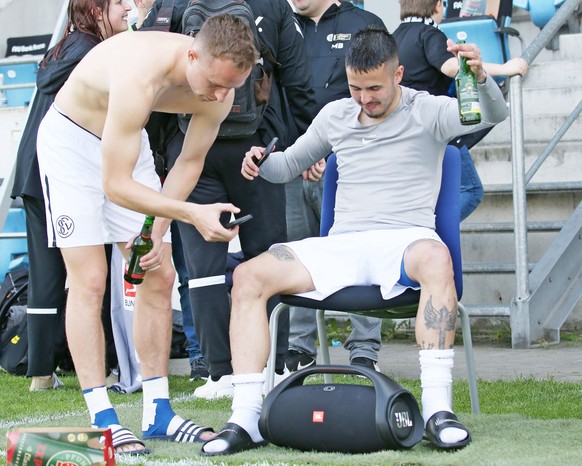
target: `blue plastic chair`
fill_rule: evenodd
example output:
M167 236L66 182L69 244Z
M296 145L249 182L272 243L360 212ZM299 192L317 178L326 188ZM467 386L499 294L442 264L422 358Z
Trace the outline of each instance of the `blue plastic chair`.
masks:
M515 37L520 40L522 50L526 47L518 31L510 26L512 11L512 0L502 0L496 17L488 15L484 15L460 17L447 17L440 23L439 27L445 34L449 38L456 41L458 32L463 31L467 33L467 42L476 43L480 50L483 61L491 63L502 64L510 59L509 36ZM507 77L498 76L494 78L500 86L504 85Z
M281 302L273 311L269 322L271 344L270 355L267 365L266 378L267 392L274 387L274 367L277 343L277 325L280 314L291 306L303 307L317 310L318 333L323 364L330 364L324 315L325 310L352 312L368 316L391 319L416 318L420 294L419 290L408 289L402 294L386 301L382 298L379 286L350 286L338 291L322 301L291 295L281 295ZM463 292L459 213L460 209L460 181L461 165L459 149L453 146L448 146L444 155L441 188L435 211L436 219L436 231L449 249L453 263L456 290L459 301ZM333 153L328 159L324 183L322 206L321 236L326 236L333 223L335 196L337 185L337 163ZM472 410L476 413L480 412L469 317L463 305L459 302L459 307L466 358ZM331 383L331 376L324 376L326 383Z

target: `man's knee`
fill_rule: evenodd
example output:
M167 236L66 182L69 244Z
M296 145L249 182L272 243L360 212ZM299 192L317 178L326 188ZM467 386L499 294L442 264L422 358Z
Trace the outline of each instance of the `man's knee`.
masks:
M94 270L88 270L84 271L83 276L81 280L81 284L82 288L86 294L101 300L106 291L107 271L103 270L96 269ZM76 280L71 279L71 275L68 276L71 281L71 286Z
M448 281L453 279L453 266L449 251L444 245L437 243L432 249L431 247L430 254L426 257L429 265L429 270L444 281Z
M262 273L261 268L257 266L257 261L251 260L240 264L234 269L233 276L233 284L232 293L233 299L256 298L262 296L264 292L266 281L269 279Z
M175 282L176 273L174 267L170 264L166 264L164 263L157 269L146 272L146 279L149 278L149 286L156 289L160 292L171 292L174 286Z
M430 280L438 279L445 282L453 279L453 267L451 258L447 247L442 243L435 241L424 241L416 244L411 254L407 258L410 262L410 268L413 274L409 274L410 278L421 283Z
M244 262L240 264L234 269L233 274L233 292L237 292L239 293L245 290L251 289L259 283L259 278L256 270L254 266L252 260L248 262Z

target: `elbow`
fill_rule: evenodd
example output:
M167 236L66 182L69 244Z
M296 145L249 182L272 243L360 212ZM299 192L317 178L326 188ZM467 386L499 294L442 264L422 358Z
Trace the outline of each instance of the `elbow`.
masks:
M503 106L500 110L498 115L495 116L497 116L499 121L496 122L499 123L505 120L509 115L508 103L504 101L503 102Z
M114 203L122 207L126 207L123 194L124 191L121 183L118 183L111 179L103 181L103 187L104 193L109 200Z
M267 181L274 184L279 184L286 183L288 180L286 178L279 176L270 176L267 174L261 173L260 176Z

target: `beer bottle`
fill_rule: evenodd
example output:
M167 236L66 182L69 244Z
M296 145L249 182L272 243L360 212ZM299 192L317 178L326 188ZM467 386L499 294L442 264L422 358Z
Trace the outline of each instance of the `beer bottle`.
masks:
M147 215L139 235L135 238L128 258L126 270L124 274L124 278L128 283L135 284L139 284L143 282L145 271L140 267L139 263L142 257L151 251L153 244L151 237L152 229L154 221L154 216Z
M460 120L462 125L473 125L481 122L481 117L479 100L476 77L470 68L465 57L458 55L459 67L455 80ZM467 35L463 30L457 33L458 44L462 44L466 42Z

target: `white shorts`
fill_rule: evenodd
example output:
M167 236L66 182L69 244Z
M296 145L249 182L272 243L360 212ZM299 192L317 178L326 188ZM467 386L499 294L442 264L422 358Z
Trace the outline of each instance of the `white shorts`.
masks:
M429 239L443 243L435 231L427 228L417 227L402 229L378 230L337 234L324 237L315 237L283 244L293 250L310 274L316 290L297 294L311 299L322 300L344 287L355 285L379 285L384 299L390 299L402 293L408 288L419 289L419 287L401 285L397 282L400 278L402 257L407 247L418 240Z
M63 248L126 242L133 236L139 234L145 215L119 206L110 201L104 193L102 181L102 159L101 140L66 117L53 105L48 111L39 128L37 140L38 158L46 209L48 246ZM155 171L153 157L149 145L147 134L143 129L141 137L141 152L132 176L134 180L158 192L161 190L161 183ZM163 241L170 241L169 230Z

